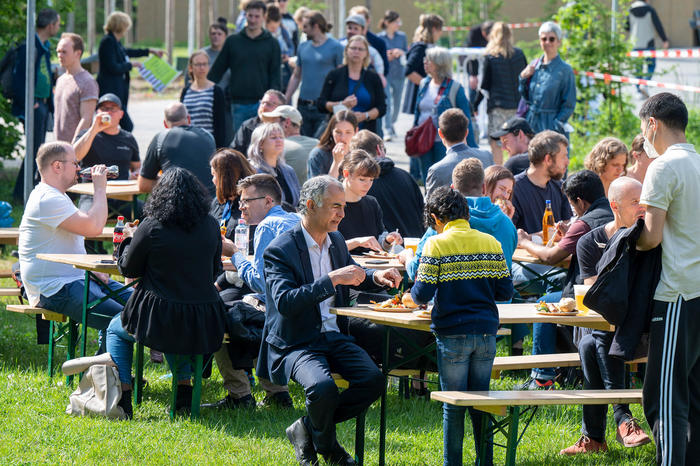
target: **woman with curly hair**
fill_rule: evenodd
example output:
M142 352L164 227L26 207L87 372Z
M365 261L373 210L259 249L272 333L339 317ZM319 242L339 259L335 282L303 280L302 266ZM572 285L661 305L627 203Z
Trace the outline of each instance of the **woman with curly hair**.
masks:
M251 142L248 148L248 158L253 168L259 173L269 174L275 177L282 189L282 201L295 208L299 199L300 187L296 174L293 168L284 162L284 131L278 123L264 123L255 128L251 136Z
M603 182L606 198L608 193L608 189L611 183L617 178L625 174L629 153L627 147L620 139L613 137L606 137L597 143L586 157L584 161L585 168L593 171L600 177Z
M163 353L172 369L178 355L190 356L213 353L221 346L224 332L224 306L214 285L214 280L221 269L221 241L218 223L209 215L209 201L205 189L195 176L187 170L178 167L167 170L160 179L144 207L144 218L138 228L127 226L124 232L125 237L118 250L118 265L120 273L127 278L142 278L121 313L113 318L107 330L107 349L117 366L122 387L122 397L119 404L131 418L133 412L131 404L132 393L131 370L134 340ZM192 399L192 366L188 361L177 368L178 384L176 402L176 410L189 409Z

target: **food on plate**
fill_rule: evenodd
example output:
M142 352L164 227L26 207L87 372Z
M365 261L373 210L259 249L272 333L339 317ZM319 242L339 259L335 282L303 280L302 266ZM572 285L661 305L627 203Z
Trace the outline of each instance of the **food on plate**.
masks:
M431 309L420 309L422 310L414 311L414 313L417 317L430 319L431 317Z
M535 306L536 312L541 313L550 313L554 314L561 313L571 313L576 312L576 304L574 299L570 298L562 298L558 304L550 303L546 303L543 301L539 301Z
M410 293L407 292L403 294L402 300L402 304L407 308L418 309L419 307L414 301Z

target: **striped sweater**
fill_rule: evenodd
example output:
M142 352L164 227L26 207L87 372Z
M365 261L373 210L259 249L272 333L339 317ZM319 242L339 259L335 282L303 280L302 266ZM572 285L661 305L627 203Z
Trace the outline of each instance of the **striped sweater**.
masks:
M513 290L512 280L499 242L491 236L471 228L467 220L459 219L447 223L442 233L428 239L425 245L411 293L415 303L426 303L434 298L431 329L441 335L478 334L496 334L499 320L496 301L506 301L512 298Z

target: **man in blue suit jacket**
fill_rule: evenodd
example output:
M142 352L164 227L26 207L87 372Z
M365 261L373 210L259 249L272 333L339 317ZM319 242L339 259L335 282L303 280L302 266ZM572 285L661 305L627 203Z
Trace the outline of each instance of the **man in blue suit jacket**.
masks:
M359 267L353 260L337 227L344 216L345 198L342 184L328 175L308 179L301 189L299 208L302 218L300 223L271 242L264 254L266 284L266 320L257 370L258 376L270 379L275 383L283 385L291 378L303 386L306 394L307 414L285 430L300 464L317 464L317 452L322 454L329 464L355 464L351 456L338 444L335 433L335 424L357 416L380 396L385 381L383 375L364 350L355 344L352 338L340 332L336 316L330 313L330 306L347 306L349 302L349 287L371 291L386 286L397 287L402 278L396 269L376 271ZM331 372L340 373L349 383L349 388L339 394Z

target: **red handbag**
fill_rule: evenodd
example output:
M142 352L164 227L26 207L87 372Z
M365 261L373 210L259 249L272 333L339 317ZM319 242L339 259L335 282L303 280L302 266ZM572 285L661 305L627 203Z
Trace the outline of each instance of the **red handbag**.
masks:
M405 151L408 156L413 157L421 156L431 150L434 144L437 132L433 123L432 117L428 117L422 124L411 129L406 133L405 140Z

